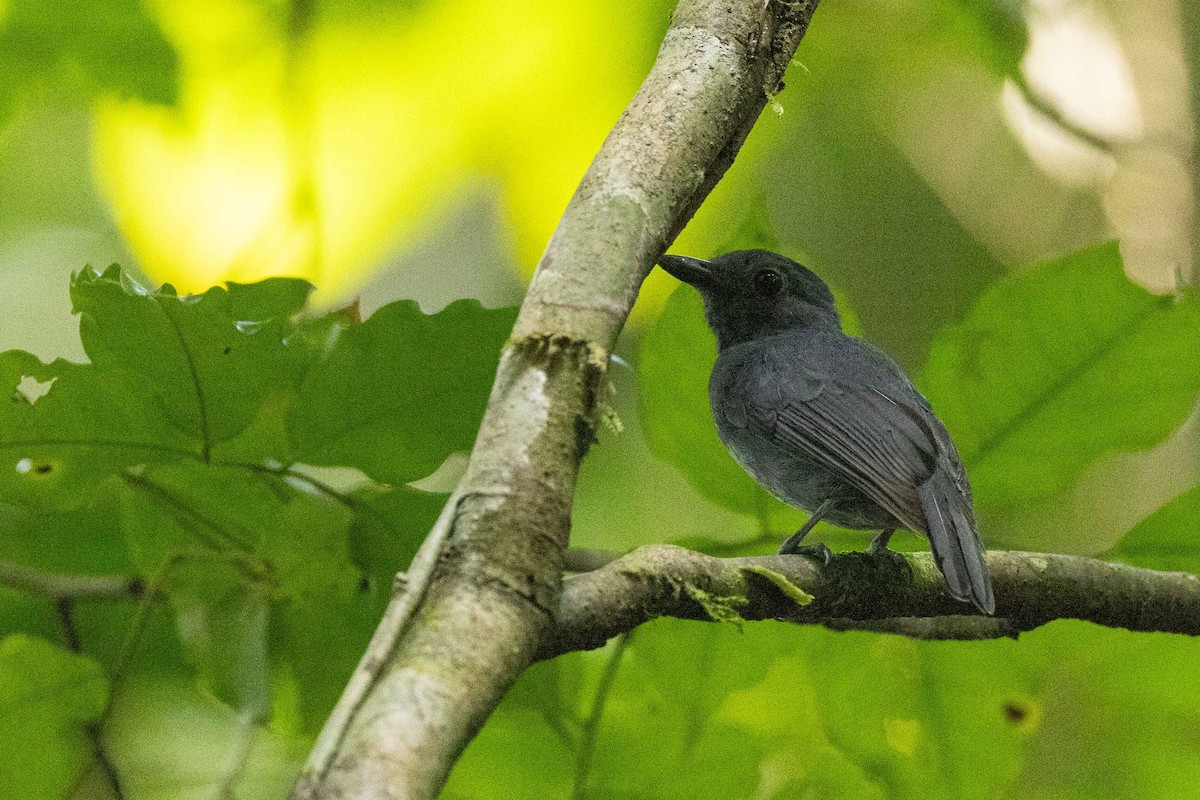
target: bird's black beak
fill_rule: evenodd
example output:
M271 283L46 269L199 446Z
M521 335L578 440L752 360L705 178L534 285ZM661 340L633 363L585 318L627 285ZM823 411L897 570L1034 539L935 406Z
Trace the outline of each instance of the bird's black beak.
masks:
M699 289L711 287L715 282L715 273L710 263L706 261L689 257L673 255L663 255L658 262L661 267L674 277Z

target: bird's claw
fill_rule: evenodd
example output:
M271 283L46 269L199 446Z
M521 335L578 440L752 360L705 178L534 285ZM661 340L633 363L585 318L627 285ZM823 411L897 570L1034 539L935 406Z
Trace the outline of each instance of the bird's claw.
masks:
M822 543L805 545L799 544L791 545L790 542L783 544L779 551L779 555L787 555L792 554L804 556L820 563L822 567L827 567L830 563L832 554L826 544Z
M894 564L902 568L911 578L912 572L912 566L908 559L901 553L891 549L885 545L873 542L867 550L872 556L886 558Z

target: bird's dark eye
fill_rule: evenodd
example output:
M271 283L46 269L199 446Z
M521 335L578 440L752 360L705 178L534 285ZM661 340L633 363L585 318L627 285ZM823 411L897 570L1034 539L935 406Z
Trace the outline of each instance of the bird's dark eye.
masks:
M758 297L768 298L776 296L782 291L784 284L782 275L778 272L772 269L762 269L753 276L752 283L754 292Z

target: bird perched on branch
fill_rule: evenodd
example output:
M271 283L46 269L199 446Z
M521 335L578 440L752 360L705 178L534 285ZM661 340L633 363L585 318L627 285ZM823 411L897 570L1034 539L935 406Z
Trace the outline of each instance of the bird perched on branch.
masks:
M718 357L709 382L710 403L720 438L740 465L776 498L811 512L810 520L782 546L780 553L807 552L828 560L828 548L800 545L806 534L821 519L849 528L881 531L871 543L871 552L884 552L895 529L908 529L925 535L952 595L991 615L994 611L994 597L973 510L971 488L957 450L931 407L891 358L868 342L844 334L830 288L811 271L786 257L762 249L732 252L711 261L665 254L658 262L667 272L701 291L708 323L718 338Z

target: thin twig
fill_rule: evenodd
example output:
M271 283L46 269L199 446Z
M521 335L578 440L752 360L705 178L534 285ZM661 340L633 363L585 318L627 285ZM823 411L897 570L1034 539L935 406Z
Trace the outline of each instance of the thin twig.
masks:
M237 736L233 744L234 749L228 766L218 783L217 797L221 800L236 800L237 795L236 791L250 757L259 727L263 721L255 714L243 714L239 720Z
M576 756L574 783L572 795L573 800L585 800L601 722L606 704L626 649L632 636L632 631L618 636L614 648L607 661L593 699L591 710L583 724L580 741Z
M350 495L335 488L324 482L296 469L292 466L271 467L266 465L243 462L229 461L231 462L218 462L223 466L240 468L281 478L288 478L300 481L341 504L356 510L360 504Z
M119 773L111 759L103 742L101 722L97 721L85 725L85 732L96 766L101 772L116 800L124 800L124 793ZM61 596L55 603L56 613L68 649L77 654L82 654L82 646L74 617L73 600ZM69 796L74 796L78 788L87 778L87 771L80 774Z
M121 474L126 483L142 491L171 514L205 545L219 551L233 551L246 554L251 552L249 546L229 533L218 523L210 519L165 487L137 473L127 471Z
M0 560L0 584L12 588L44 595L57 600L112 599L135 599L141 596L144 590L144 583L139 577L63 574Z
M59 598L54 602L56 614L67 648L73 652L80 653L82 649L77 626L75 622L73 608L73 601L68 598Z
M1113 154L1121 142L1115 142L1071 120L1057 105L1047 98L1019 73L1013 76L1013 83L1031 108L1064 132L1078 140L1104 153Z
M548 727L568 750L573 750L579 745L574 732L565 725L559 709L548 703L542 706L542 716Z

